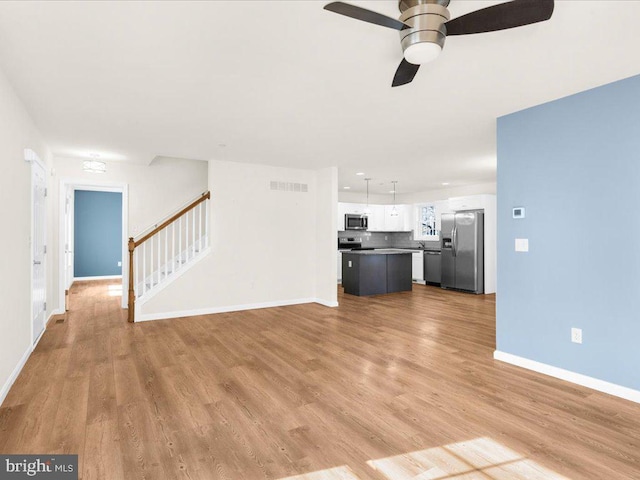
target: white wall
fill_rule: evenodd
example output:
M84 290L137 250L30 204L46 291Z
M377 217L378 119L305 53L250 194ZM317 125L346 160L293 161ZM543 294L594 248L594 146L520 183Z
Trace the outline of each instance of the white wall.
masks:
M402 204L409 204L422 203L441 200L445 200L449 198L483 194L496 194L496 182L480 184L455 187L451 187L434 190L397 195L397 203Z
M24 148L33 149L45 164L49 163L49 152L34 123L2 72L0 71L0 217L3 223L3 233L0 237L0 251L4 252L0 280L0 308L2 312L0 316L0 401L3 399L14 371L31 347L31 321L30 317L31 287L31 253L30 249L31 225L31 166L24 161ZM48 311L46 315L47 319L54 305L49 301L52 297L50 286L53 274L50 256L47 256ZM47 245L51 244L52 233L50 227L47 232ZM51 207L47 204L47 212L50 220Z
M358 203L367 204L367 197L366 193L352 192L342 190L338 192L338 198L339 202L348 203ZM382 194L369 194L369 204L376 205L393 204L393 194L386 195Z
M327 305L337 306L337 291L335 282L327 283L326 278L337 278L337 270L336 231L338 227L337 217L338 207L338 195L335 187L338 183L337 168L330 168L318 171L317 176L316 214L316 294L316 298Z
M312 301L318 298L324 303L335 303L335 231L337 176L334 168L317 171L218 161L210 161L209 166L209 183L212 194L210 217L212 253L142 306L138 320L250 308L263 305L279 305ZM308 184L308 193L301 193L269 190L271 180Z
M156 159L149 166L122 162L107 162L107 171L103 174L86 173L82 169L83 159L55 157L53 163L55 171L54 181L56 194L61 180L66 179L111 183L124 183L129 185L129 236L137 236L160 220L169 215L208 189L207 173L208 171L207 162L194 160L163 158ZM58 194L54 200L58 202Z

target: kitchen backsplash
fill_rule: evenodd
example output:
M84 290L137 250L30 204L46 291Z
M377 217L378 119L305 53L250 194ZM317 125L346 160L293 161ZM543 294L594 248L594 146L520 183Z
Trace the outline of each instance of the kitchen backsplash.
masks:
M440 241L423 241L419 242L413 239L413 232L374 232L352 231L340 231L337 238L350 238L361 239L363 247L384 248L390 247L409 248L420 248L422 243L428 248L440 248Z

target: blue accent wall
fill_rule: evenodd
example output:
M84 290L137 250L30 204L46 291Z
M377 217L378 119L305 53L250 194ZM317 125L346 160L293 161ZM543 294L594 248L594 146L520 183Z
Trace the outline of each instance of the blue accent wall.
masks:
M497 350L635 389L640 389L640 75L506 116L498 118L498 165L497 170L498 242ZM517 253L514 248L515 238L529 238L529 253ZM583 328L583 345L571 343L571 327ZM526 207L526 219L512 219L512 207Z
M76 278L85 277L122 275L122 268L117 263L122 261L122 193L76 190L74 198L74 274Z

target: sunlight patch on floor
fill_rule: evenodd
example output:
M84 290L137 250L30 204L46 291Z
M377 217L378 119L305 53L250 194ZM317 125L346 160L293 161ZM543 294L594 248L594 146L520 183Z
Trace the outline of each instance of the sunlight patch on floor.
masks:
M279 480L361 480L358 478L347 465L338 467L322 470L300 475L283 478Z
M115 285L109 285L108 288L108 296L113 297L118 296L122 296L122 285L117 284Z
M371 460L366 463L390 480L488 480L568 480L567 478L545 468L489 438L485 437L375 460Z

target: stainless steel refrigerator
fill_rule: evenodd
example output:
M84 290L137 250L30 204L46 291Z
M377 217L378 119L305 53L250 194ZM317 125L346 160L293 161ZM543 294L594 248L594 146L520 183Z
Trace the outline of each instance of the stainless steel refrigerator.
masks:
M448 288L476 293L484 293L484 211L466 211L453 214L441 214L441 284L442 288Z

